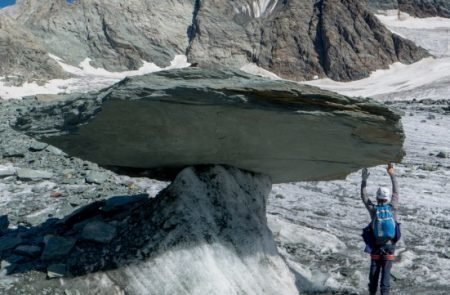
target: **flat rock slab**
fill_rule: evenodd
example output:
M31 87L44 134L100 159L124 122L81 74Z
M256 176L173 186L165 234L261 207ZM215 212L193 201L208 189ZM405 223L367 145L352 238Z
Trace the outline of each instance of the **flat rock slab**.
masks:
M6 147L2 150L0 150L0 155L1 153L4 158L12 157L10 158L17 157L24 157L26 151L24 147L12 146L10 147Z
M101 184L105 182L108 178L108 175L105 173L93 171L89 171L91 172L88 172L85 179L87 183Z
M16 254L26 256L32 257L36 257L40 255L42 250L41 247L33 245L20 245L22 246L18 246L14 251Z
M87 223L84 227L81 234L81 238L85 240L93 241L101 243L108 243L116 236L117 232L115 227L107 223L100 221L92 221L94 222Z
M52 264L48 266L47 271L47 277L50 279L55 278L59 278L64 277L67 271L67 268L65 264Z
M260 78L237 71L188 68L128 78L105 90L96 93L86 94L61 102L39 105L20 119L15 127L72 155L83 158L107 167L119 167L124 174L137 168L154 172L153 177L170 180L184 167L205 164L220 164L269 175L274 183L298 181L339 179L358 169L401 160L403 156L402 146L404 137L399 114L370 99L352 98L293 82ZM73 109L82 110L77 121L64 119Z
M53 177L53 173L46 171L38 170L34 170L26 168L21 168L17 169L17 177L21 180L33 180L50 179Z
M123 209L125 207L132 205L136 203L142 203L149 199L149 195L147 194L138 194L140 195L128 196L118 196L107 199L104 206L100 209L104 212L111 212L117 210Z
M4 215L0 216L0 234L1 234L7 230L9 226L9 220L7 215Z
M23 240L19 237L13 237L5 236L0 238L0 252L2 251L9 250L14 248L23 242Z
M48 260L59 259L65 257L72 249L76 242L76 240L72 238L67 238L55 236L49 236L51 237L46 237L45 242L45 246L44 250L42 254L42 260Z
M29 150L35 152L41 151L48 147L48 144L46 143L38 142L34 142L30 145Z
M14 167L4 166L0 166L0 178L11 176L14 176L16 173L16 169Z

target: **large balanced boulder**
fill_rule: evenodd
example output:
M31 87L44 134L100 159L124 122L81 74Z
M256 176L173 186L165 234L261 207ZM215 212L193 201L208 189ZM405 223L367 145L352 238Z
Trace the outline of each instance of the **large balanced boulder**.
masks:
M275 183L295 181L335 179L344 177L349 173L363 167L373 166L391 161L400 161L402 157L403 133L399 115L386 107L370 99L352 98L316 88L287 81L275 81L230 70L206 70L194 68L181 69L126 79L107 89L96 93L77 95L60 102L38 104L19 118L14 127L60 148L69 154L86 159L108 167L119 167L125 174L135 169L145 169L153 173L154 177L170 179L184 167L205 164L221 164L269 175Z

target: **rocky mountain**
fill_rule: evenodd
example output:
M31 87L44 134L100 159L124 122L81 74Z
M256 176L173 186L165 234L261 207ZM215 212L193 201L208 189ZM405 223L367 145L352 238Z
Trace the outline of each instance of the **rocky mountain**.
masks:
M61 58L69 64L77 65L86 58L92 59L92 65L114 71L140 68L143 59L166 67L176 54L187 54L189 62L204 67L229 66L237 68L252 62L285 78L300 80L327 76L333 79L345 81L367 77L372 70L386 67L394 62L412 63L428 55L426 51L391 33L357 0L344 0L260 1L240 0L236 1L200 0L151 1L137 0L130 1L78 0L70 4L63 0L40 1L20 0L14 10L6 10L2 13L11 15L17 23L38 39L48 52ZM5 75L9 71L3 70L0 75ZM21 63L18 57L14 63Z
M398 114L369 99L352 98L293 82L256 77L239 71L186 68L127 78L109 88L96 93L74 95L61 102L38 105L18 117L15 128L60 148L70 154L96 163L105 167L118 168L125 173L130 169L144 170L161 179L170 180L185 167L206 164L217 164L228 165L270 176L274 183L297 181L334 179L344 177L358 167L372 166L391 161L400 161L403 155L402 147L403 136Z
M271 71L282 77L297 80L328 76L333 79L342 81L358 79L368 76L370 72L397 61L410 63L424 57L427 53L410 42L390 33L381 24L359 1L348 0L336 1L319 1L306 0L302 1L278 1L274 8L265 12L261 17L256 18L247 10L236 9L236 1L228 2L228 7L224 6L223 1L202 1L194 21L195 34L188 51L188 56L192 62L197 62L203 65L214 63L240 64L251 61L266 69Z
M400 9L401 11L409 13L411 15L418 17L428 17L437 16L449 18L450 16L450 1L446 0L368 0L369 6L375 10L382 9L384 10L389 9Z
M5 77L4 82L11 84L21 84L25 81L32 81L44 82L50 79L69 77L57 63L57 62L49 57L47 49L36 36L19 25L14 20L7 16L2 15L0 18L0 75Z

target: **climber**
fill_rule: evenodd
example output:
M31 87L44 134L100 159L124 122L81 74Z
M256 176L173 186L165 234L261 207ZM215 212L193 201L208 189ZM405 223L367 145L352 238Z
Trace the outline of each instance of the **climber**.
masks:
M371 220L370 224L363 230L363 237L366 244L366 252L371 253L371 260L369 276L369 291L371 295L376 295L380 273L381 272L380 290L382 295L389 295L390 285L390 273L392 265L394 259L395 245L400 238L400 226L397 220L397 215L399 195L397 182L393 165L389 163L387 170L392 182L392 197L391 201L389 196L390 192L388 187L379 187L376 194L377 205L370 200L366 190L367 180L370 174L365 167L362 171L361 196L362 200L370 214Z

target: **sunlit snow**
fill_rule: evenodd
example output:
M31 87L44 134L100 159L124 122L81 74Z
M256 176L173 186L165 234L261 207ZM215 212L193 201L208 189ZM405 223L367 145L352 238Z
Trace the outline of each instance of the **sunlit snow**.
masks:
M245 4L241 7L235 7L235 12L239 13L240 12L246 13L247 14L256 18L258 18L264 15L270 14L274 9L277 4L278 0L258 0L254 1L247 1L250 2Z
M143 66L137 70L120 72L110 72L101 68L96 68L90 65L91 59L87 58L80 63L79 67L73 66L66 63L59 57L49 54L50 57L57 61L60 66L67 72L75 76L74 78L66 79L57 79L51 80L43 85L39 85L35 82L29 83L25 83L21 86L7 86L5 77L0 78L0 97L6 99L20 98L26 96L40 94L55 94L92 91L101 89L112 85L124 78L128 76L132 76L141 75L158 71L187 67L190 65L187 61L187 57L183 55L176 55L169 66L161 68L152 63L143 61Z
M401 13L400 20L394 11L390 11L385 15L376 15L393 32L411 40L428 50L436 57L430 57L410 65L395 63L385 70L378 70L374 72L367 78L361 80L349 82L338 82L327 78L318 80L305 82L305 84L316 86L350 96L370 96L388 100L406 100L426 98L435 99L440 99L446 96L450 91L450 19L436 17L421 19L411 17L405 13Z
M376 14L376 17L386 26L391 28L398 27L404 27L412 29L429 29L446 28L450 28L450 19L448 18L437 17L419 18L413 17L408 14L404 12L400 12L400 15L397 10L389 10L381 14Z
M374 72L367 78L360 80L349 82L342 82L334 81L328 78L312 81L304 82L307 84L334 91L345 95L354 96L377 96L391 93L408 91L442 81L442 83L447 84L446 90L450 90L450 58L437 59L433 58L427 58L410 65L396 63L390 66L388 70L378 70ZM433 93L432 89L431 92L414 97L399 97L399 99L420 98L427 96L433 96L437 98L442 97L440 93Z
M263 77L269 78L273 80L281 80L282 78L271 72L260 67L253 63L249 63L241 67L240 70L241 70L247 73Z

